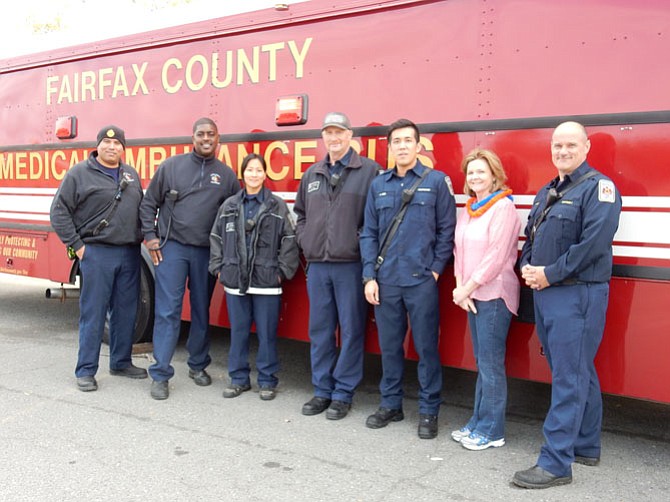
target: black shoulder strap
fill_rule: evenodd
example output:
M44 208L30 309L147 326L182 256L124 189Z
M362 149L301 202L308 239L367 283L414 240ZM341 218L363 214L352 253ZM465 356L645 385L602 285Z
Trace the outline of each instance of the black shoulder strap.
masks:
M552 206L558 201L564 197L566 193L588 179L598 174L598 171L592 169L570 184L561 191L559 192L554 188L550 189L547 194L547 204L542 212L535 222L531 230L530 239L532 243L538 229L545 219Z
M92 231L91 235L95 236L99 235L102 230L108 226L110 221L115 213L121 199L121 195L128 185L129 183L127 179L123 178L119 184L113 199L108 203L104 209L79 227L82 228L98 217L106 212L106 215L103 217Z
M129 184L128 180L124 178L120 183L116 194L112 203L112 207L106 217L101 220L93 231L94 236L98 235L101 231L109 225L109 221L111 220L115 213L121 200L121 197L123 192Z
M343 166L341 172L337 174L330 174L328 181L330 190L333 198L337 197L337 196L341 191L349 174L352 169L347 166Z
M172 222L173 221L174 207L179 197L179 191L172 189L164 194L164 201L166 201L165 207L165 211L169 210L168 221L165 236L160 235L158 224L158 219L156 219L155 224L156 232L159 237L159 245L154 250L162 249L166 244L169 238ZM160 211L164 210L162 206Z
M407 209L418 187L432 169L427 167L426 167L423 172L410 188L403 191L402 198L402 203L398 212L387 229L380 243L380 250L375 265L375 271L377 271L381 266L392 240L405 216Z

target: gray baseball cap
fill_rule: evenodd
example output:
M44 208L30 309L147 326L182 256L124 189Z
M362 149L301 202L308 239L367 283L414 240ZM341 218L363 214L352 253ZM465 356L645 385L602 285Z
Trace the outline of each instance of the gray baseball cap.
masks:
M326 114L322 128L322 130L330 126L335 127L346 130L351 130L351 124L348 117L344 113L338 112L331 112Z

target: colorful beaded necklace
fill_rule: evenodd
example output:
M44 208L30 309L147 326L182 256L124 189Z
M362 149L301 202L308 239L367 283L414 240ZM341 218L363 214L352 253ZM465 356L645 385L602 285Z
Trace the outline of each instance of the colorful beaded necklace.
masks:
M499 190L491 194L482 200L478 202L476 197L470 198L466 203L466 207L469 215L474 218L482 215L496 203L507 196L510 200L514 200L511 195L513 190L509 189L505 191Z

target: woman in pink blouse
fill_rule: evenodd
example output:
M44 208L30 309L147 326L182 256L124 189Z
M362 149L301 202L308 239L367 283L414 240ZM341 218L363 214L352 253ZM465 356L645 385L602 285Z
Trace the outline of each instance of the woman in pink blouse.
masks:
M462 168L466 178L464 192L471 196L458 218L455 234L454 265L457 286L453 291L453 301L467 312L478 373L473 415L464 427L451 433L452 438L467 449L476 450L503 446L507 390L505 367L506 340L512 315L517 313L519 302L519 283L514 268L517 257L520 222L511 195L512 191L506 187L507 178L500 160L494 152L476 148L463 159Z

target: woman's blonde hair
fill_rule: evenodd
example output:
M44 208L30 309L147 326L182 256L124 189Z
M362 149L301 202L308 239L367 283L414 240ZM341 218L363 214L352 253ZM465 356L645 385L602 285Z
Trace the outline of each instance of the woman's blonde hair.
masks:
M476 148L464 157L461 166L462 171L465 177L464 189L464 193L472 197L476 194L468 187L467 178L467 167L470 162L477 159L481 159L485 161L489 167L493 176L492 192L499 190L508 190L507 181L507 176L502 165L500 158L493 152L489 150L480 148Z

